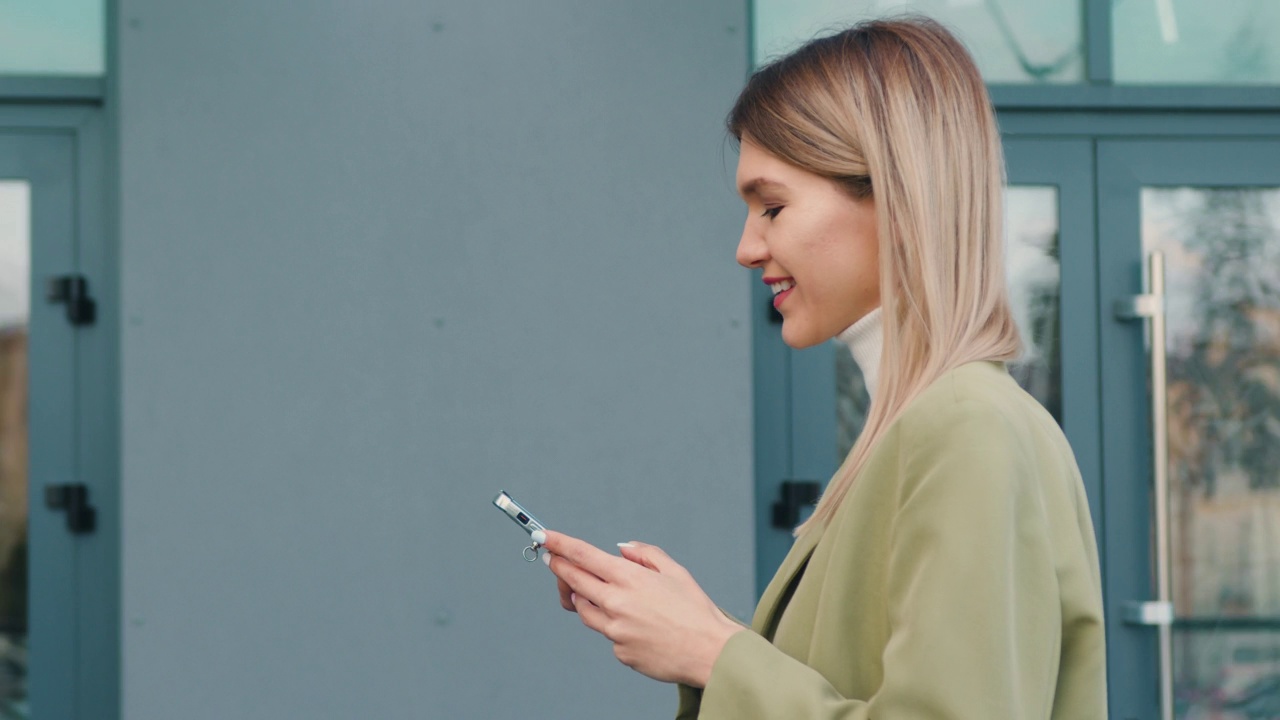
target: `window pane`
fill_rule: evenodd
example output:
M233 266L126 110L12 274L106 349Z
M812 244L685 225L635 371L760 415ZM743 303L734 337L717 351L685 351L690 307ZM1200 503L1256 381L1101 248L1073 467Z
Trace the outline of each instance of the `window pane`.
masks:
M954 31L966 43L988 83L1080 83L1084 76L1082 41L1083 13L1080 0L846 0L758 0L753 3L754 57L758 66L816 36L863 19L915 12L937 19Z
M30 264L30 185L24 181L0 181L0 719L27 718L27 461L27 330L29 315Z
M1280 1L1263 0L1113 0L1113 51L1114 75L1117 83L1266 84L1280 83L1280 62L1274 40L1280 33Z
M1008 366L1011 375L1061 422L1061 363L1059 317L1060 282L1058 188L1051 186L1014 185L1007 188L1005 196L1006 268L1013 311L1023 337L1024 357ZM841 346L837 351L837 438L839 458L846 457L863 426L870 401L862 375L848 350Z
M1023 357L1009 365L1010 374L1061 423L1061 362L1059 316L1060 283L1058 194L1055 186L1008 186L1005 196L1006 270L1012 310L1021 333L1024 349Z
M0 1L0 74L75 75L102 75L104 71L104 0L39 0L35 1Z
M1180 717L1230 717L1248 707L1258 712L1239 717L1274 717L1280 706L1280 476L1280 231L1280 188L1144 188L1141 199L1143 248L1166 253L1166 278L1171 574L1176 615L1174 642L1175 693Z

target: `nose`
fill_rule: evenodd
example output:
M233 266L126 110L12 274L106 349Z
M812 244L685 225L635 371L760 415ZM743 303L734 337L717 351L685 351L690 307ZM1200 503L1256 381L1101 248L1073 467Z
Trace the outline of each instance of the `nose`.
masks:
M768 248L762 236L751 228L749 221L744 227L736 253L737 262L744 267L751 269L760 268L770 259Z

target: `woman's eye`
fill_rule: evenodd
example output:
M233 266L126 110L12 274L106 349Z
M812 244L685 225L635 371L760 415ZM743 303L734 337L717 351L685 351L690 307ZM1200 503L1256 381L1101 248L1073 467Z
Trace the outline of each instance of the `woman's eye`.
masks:
M783 207L779 206L778 207L766 208L762 214L762 216L767 217L771 219L776 218L781 211Z

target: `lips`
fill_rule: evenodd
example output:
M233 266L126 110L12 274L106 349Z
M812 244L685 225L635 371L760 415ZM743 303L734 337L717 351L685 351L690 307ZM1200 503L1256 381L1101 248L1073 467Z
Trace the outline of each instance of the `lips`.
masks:
M774 307L778 308L786 298L794 289L796 285L795 281L790 278L764 278L764 282L769 285L774 295L773 302Z

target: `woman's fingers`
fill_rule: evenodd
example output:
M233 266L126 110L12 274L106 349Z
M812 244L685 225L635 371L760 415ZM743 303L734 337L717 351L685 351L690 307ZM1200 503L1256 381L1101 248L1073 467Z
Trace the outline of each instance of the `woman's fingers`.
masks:
M626 566L618 558L603 551L588 543L568 535L552 531L545 531L546 539L544 545L550 552L568 560L573 564L593 574L600 579L609 582L615 580L621 568Z
M557 586L561 606L567 610L577 612L580 605L574 601L573 594L578 593L591 603L601 604L611 582L618 579L627 571L634 571L630 562L604 552L590 544L568 535L547 530L537 530L530 535L533 542L548 550L540 557L557 577Z
M561 604L564 609L573 612L578 612L573 602L574 596L574 592L565 581L557 577L557 583Z
M623 557L608 554L584 542L563 534L546 531L533 539L548 549L543 559L556 576L561 606L577 613L581 622L613 643L615 656L623 663L655 679L701 686L729 636L744 629L722 615L685 569L658 547L637 542L618 544Z
M599 605L608 589L608 584L593 574L585 570L566 558L557 556L553 553L548 553L543 559L551 570L571 591Z
M609 619L607 613L582 595L575 594L571 596L575 609L584 625L588 628L607 636L605 632Z
M641 565L662 574L671 575L677 573L686 573L685 569L673 560L659 547L636 541L630 541L626 543L619 543L618 546L623 557L634 563Z

